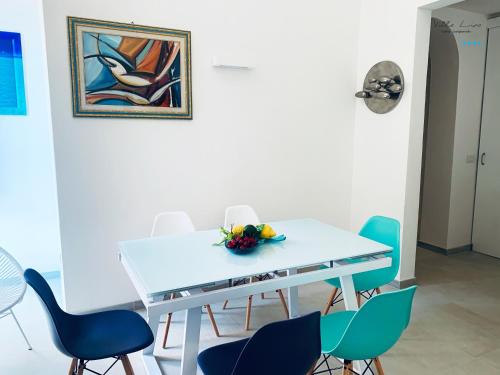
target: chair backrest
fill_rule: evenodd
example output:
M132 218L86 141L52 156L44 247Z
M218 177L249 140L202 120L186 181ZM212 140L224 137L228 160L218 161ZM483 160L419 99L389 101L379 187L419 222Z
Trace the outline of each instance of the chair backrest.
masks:
M15 305L21 301L26 291L26 284L23 278L23 269L19 264L7 251L0 247L0 315L4 312L11 309Z
M230 229L232 225L244 225L251 224L256 225L261 223L255 211L251 206L245 205L239 205L227 207L225 211L225 215L224 228Z
M368 220L360 231L359 235L386 245L392 248L392 252L386 255L392 257L392 264L386 273L386 280L380 281L380 285L384 285L393 281L396 277L399 271L400 263L400 222L394 219L382 216L373 216Z
M70 319L70 315L63 311L59 306L50 287L42 276L36 271L32 269L26 269L24 272L24 278L28 284L34 289L42 303L47 316L53 341L58 350L64 354L73 357L67 350L64 344L65 340L70 340L73 333L73 328Z
M195 231L195 228L190 218L186 212L180 211L174 212L164 212L157 215L154 220L152 229L151 233L151 237L166 235L180 235L190 233Z
M315 312L298 318L271 323L258 330L245 346L233 370L232 375L280 374L295 375L303 375L307 373L319 357L321 352L320 323L320 312Z
M409 324L412 307L413 298L416 290L416 285L407 289L384 293L373 297L365 303L353 317L344 334L338 346L334 350L335 356L352 360L359 360L375 358L383 354L393 347Z

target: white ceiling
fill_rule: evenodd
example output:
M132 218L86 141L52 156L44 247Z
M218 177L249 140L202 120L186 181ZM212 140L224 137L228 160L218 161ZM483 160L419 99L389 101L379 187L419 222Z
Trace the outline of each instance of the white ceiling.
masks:
M492 15L500 12L500 0L469 0L453 5L451 7L459 8L467 11L484 14L485 15Z

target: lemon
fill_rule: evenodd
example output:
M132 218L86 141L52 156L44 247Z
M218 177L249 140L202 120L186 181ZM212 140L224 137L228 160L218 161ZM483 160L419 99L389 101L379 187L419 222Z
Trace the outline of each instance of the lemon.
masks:
M233 235L242 236L244 230L244 226L242 225L235 225L232 229L232 233Z
M265 239L268 239L273 237L276 236L276 233L270 225L266 224L264 224L264 225L261 232L261 237Z

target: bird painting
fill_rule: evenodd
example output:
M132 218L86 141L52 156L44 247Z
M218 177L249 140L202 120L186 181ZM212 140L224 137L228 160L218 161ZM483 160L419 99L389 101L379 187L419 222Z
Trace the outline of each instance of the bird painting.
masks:
M76 62L74 90L79 101L75 105L79 114L100 115L104 114L124 116L128 114L134 117L158 117L191 118L190 88L190 58L189 53L190 33L176 30L154 28L69 17L70 50L72 58Z

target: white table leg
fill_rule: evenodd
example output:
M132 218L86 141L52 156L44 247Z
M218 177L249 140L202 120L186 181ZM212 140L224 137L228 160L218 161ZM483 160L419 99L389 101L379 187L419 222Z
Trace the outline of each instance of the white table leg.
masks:
M341 286L346 310L357 311L359 308L356 295L352 275L348 275L346 276L340 277ZM353 363L354 370L359 373L363 372L365 366L362 366L361 362L355 360Z
M158 331L160 320L161 314L157 313L158 312L153 313L149 308L147 314L147 322L150 327L154 337L153 343L148 347L143 350L143 360L147 375L162 375L159 365L156 360L154 356L154 349Z
M146 372L146 374L151 375L163 375L161 371L160 367L156 359L153 354L143 354L142 356L143 362Z
M354 287L353 279L351 275L349 275L340 277L341 286L346 310L357 311L359 307L357 302L356 293Z
M288 289L288 300L289 318L294 318L299 316L299 311L298 304L299 300L298 291L298 287L291 287L289 288ZM289 276L297 274L297 268L287 269L287 275Z
M184 333L184 339L182 352L181 375L196 375L197 371L197 357L199 348L199 344L201 321L201 306L191 308L186 311L186 315Z

